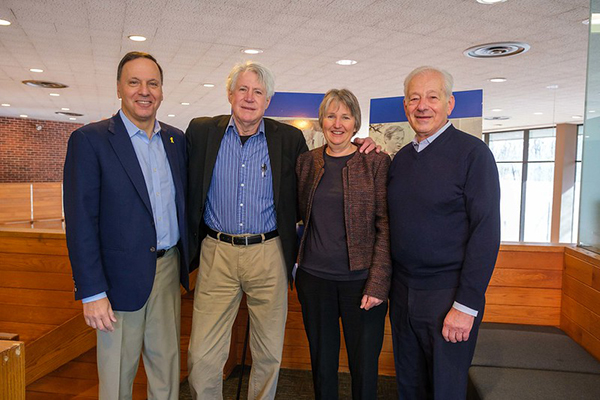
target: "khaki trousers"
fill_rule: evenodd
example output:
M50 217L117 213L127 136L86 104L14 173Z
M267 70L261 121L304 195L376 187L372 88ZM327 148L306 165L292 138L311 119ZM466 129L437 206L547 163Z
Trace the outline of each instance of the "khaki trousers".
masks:
M188 358L188 367L190 388L194 399L222 399L222 383L223 369L228 357L232 328L243 293L246 293L250 324L250 347L253 361L247 399L274 399L282 355L287 308L287 277L280 237L275 238L260 244L245 246L234 246L207 236L202 243L199 271L195 291L193 319Z
M97 331L97 357L99 380L99 400L123 400L132 399L133 382L138 368L140 353L142 353L148 384L147 394L149 400L179 400L180 352L180 313L181 295L179 281L179 253L177 248L171 248L164 256L157 260L156 274L152 290L146 303L140 310L133 312L114 312L117 319L114 332Z

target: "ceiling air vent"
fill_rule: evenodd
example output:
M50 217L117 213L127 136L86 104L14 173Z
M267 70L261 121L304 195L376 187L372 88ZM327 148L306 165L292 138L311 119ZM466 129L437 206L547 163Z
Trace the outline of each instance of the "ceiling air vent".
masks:
M72 112L62 111L58 111L54 114L60 115L72 117L78 117L83 116L83 114Z
M507 120L511 118L508 116L494 116L492 117L486 117L483 119L487 120L494 121L503 120Z
M23 80L22 83L29 86L34 87L44 88L59 89L67 88L68 86L61 83L45 81L33 80Z
M491 58L504 57L516 55L529 51L530 47L527 43L515 42L498 42L496 43L491 43L474 46L467 49L462 53L468 57L475 58Z

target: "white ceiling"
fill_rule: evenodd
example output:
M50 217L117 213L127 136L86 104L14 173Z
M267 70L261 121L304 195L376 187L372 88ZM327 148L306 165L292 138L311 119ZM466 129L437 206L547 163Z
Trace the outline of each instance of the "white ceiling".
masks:
M12 107L0 107L0 117L27 114L29 118L68 121L67 117L55 115L63 106L85 115L76 121L85 123L110 116L119 108L115 85L117 64L125 53L132 50L146 51L154 55L165 70L165 99L158 113L158 118L185 130L191 117L229 113L223 82L233 64L251 57L269 66L276 74L276 91L323 93L333 87L347 87L357 95L367 117L370 98L402 95L402 81L410 70L424 64L442 67L455 75L455 90L484 89L484 117L503 115L511 117L500 128L491 121L484 121L484 130L577 122L571 116L584 114L584 107L588 26L580 22L589 17L589 0L511 0L494 5L482 5L473 0L96 0L0 0L0 19L11 20L12 26L0 26L0 103L10 103ZM532 45L528 52L517 56L487 60L466 58L462 52L467 48L480 43L518 41ZM59 91L60 97L48 96L53 90L28 87L20 82L27 79L58 81L70 87ZM264 53L256 56L244 55L240 50L248 47L264 49ZM335 64L336 59L358 60L357 65L345 67ZM133 34L148 36L147 42L132 42L126 37ZM491 83L487 79L499 76L507 78L506 83ZM42 68L44 73L30 73L29 68ZM202 87L207 82L216 84L214 88ZM546 89L547 85L559 85L557 90Z

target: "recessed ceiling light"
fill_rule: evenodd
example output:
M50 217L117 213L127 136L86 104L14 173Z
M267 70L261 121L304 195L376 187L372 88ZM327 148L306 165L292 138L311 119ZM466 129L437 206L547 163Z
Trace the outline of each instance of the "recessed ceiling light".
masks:
M24 114L21 114L20 117L23 118L28 118L28 115Z
M589 113L594 113L597 111L593 110L589 110Z
M133 41L140 42L146 41L147 39L146 37L139 35L129 35L128 38Z
M70 117L69 120L72 120L74 121L78 118L72 117Z
M49 95L53 97L58 97L61 95L57 93L50 93Z
M240 51L246 54L256 55L257 54L263 53L263 50L259 49L243 49Z
M344 59L336 61L336 64L344 66L348 66L357 64L357 61L348 59Z
M168 114L168 117L175 117L175 114Z
M583 117L580 115L573 115L572 118L575 119L580 119Z
M33 68L32 69L31 67L30 72L40 73L44 72L43 69Z
M487 5L499 3L507 1L508 0L477 0L478 3L485 4Z
M496 108L491 110L493 112L501 112L502 110L503 109Z
M64 107L60 109L63 111L70 111L70 108Z
M181 105L184 106L188 106L191 104L188 102L182 102Z
M537 115L543 115L543 113L541 112L535 112L532 114Z
M495 77L497 78L493 78L489 79L490 82L499 83L508 81L506 80L508 79L501 77Z
M7 26L11 25L11 22L7 20L1 19L0 20L0 26Z
M555 84L551 85L546 86L547 89L552 89L552 90L560 88L559 87L559 86Z
M2 103L1 106L4 107L10 107L10 104L6 103Z
M210 83L206 83L202 85L205 87L210 88L211 88L215 86L214 84Z

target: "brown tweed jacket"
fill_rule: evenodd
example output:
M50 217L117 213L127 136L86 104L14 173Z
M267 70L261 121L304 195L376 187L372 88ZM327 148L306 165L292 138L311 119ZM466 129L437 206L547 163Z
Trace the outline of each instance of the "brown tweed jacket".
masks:
M374 153L364 154L356 151L354 156L348 161L342 172L346 230L350 271L370 269L364 293L382 300L387 300L391 281L391 265L387 200L387 177L390 160L388 155ZM298 196L299 214L305 225L305 233L309 226L314 193L324 173L324 146L300 155L297 161L296 170L298 185ZM301 265L306 234L302 236L297 264Z

